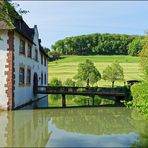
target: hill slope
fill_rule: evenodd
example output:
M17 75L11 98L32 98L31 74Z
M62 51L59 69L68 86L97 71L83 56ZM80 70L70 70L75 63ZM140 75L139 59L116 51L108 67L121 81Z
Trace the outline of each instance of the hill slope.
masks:
M101 73L102 75L102 71L110 64L115 60L117 60L119 61L124 70L125 80L136 79L141 79L141 76L142 74L140 70L139 63L139 59L138 57L126 56L67 56L57 61L51 62L50 61L48 65L49 67L49 81L54 77L56 77L64 81L68 78L73 78L73 77L77 72L77 67L79 63L84 61L87 59L89 59L94 62L95 65ZM98 82L99 87L100 86L111 86L111 83L103 80L102 80ZM114 84L117 85L123 85L123 82L118 82Z

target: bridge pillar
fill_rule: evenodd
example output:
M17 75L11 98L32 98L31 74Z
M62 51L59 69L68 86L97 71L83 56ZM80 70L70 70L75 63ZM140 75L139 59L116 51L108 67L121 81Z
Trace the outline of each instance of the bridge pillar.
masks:
M95 96L92 96L92 105L93 107L95 103L94 100Z
M66 107L66 99L65 94L62 94L62 107Z

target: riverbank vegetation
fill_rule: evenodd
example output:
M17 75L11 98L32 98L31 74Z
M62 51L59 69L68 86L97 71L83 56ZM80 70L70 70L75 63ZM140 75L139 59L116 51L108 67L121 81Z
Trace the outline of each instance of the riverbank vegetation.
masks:
M143 75L143 79L142 83L138 84L134 84L131 88L131 94L133 98L133 100L126 105L130 106L135 107L148 119L148 35L145 39L145 43L143 48L141 52L140 53L140 64L142 68L144 76Z

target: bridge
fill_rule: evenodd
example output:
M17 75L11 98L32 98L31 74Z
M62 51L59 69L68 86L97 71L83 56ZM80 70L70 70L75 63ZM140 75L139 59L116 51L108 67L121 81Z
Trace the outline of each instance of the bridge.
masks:
M113 100L118 101L125 99L127 99L129 91L126 87L109 88L107 87L78 87L62 86L34 86L34 93L37 94L58 94L62 95L62 106L65 107L66 107L66 95L78 95L91 96L92 98L92 104L94 107L94 99L95 95L101 96L105 96L114 97L115 99Z

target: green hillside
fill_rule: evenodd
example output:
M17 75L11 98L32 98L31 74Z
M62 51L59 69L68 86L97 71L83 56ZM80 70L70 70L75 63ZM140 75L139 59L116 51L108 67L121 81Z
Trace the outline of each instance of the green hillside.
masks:
M84 62L87 59L89 59L94 62L95 65L101 73L107 66L115 60L118 60L123 68L124 70L125 80L136 79L141 79L142 74L140 68L139 63L139 59L138 57L126 56L66 56L61 59L53 62L49 62L48 67L49 65L49 81L54 77L56 77L64 81L68 78L73 78L73 77L77 72L77 67L80 62ZM109 86L112 84L109 82L107 82L103 80L102 80L98 82L98 86ZM123 85L123 82L118 82L114 84L117 85Z

